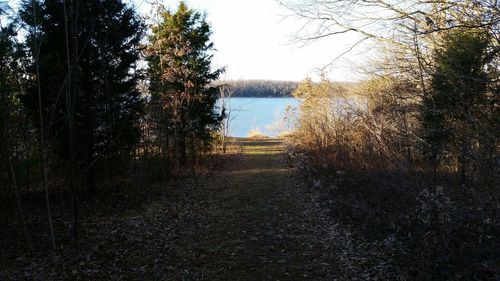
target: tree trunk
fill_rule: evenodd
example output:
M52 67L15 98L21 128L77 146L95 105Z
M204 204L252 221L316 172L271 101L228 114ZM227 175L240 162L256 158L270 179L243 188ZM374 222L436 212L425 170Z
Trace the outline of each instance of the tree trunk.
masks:
M186 144L186 136L182 134L179 134L178 137L177 145L178 155L178 159L177 159L179 167L185 166L187 154L186 149L187 149Z
M18 187L11 158L8 155L8 162L10 173L11 179L11 183L14 189L15 199L16 197L16 203L23 230L23 232L29 251L33 251L33 247L30 239L29 236L26 224L24 217L24 214L19 194Z

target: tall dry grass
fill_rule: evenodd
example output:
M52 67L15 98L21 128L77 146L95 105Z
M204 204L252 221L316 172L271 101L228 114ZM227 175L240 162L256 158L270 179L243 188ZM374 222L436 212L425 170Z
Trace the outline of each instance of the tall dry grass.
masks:
M313 187L323 194L324 204L335 214L335 218L354 227L359 234L383 244L387 241L386 253L397 261L393 269L413 280L484 280L499 277L498 253L495 249L500 249L498 228L498 186L494 190L495 179L490 176L488 181L481 181L481 174L471 175L467 185L461 184L457 170L452 161L443 161L436 173L425 152L425 144L423 140L418 96L414 94L415 86L408 82L388 77L375 79L351 88L334 87L327 79L318 84L307 80L300 85L294 95L302 99L296 131L286 139L292 161ZM446 154L449 159L458 157L450 150ZM478 160L476 165L482 165L482 161Z

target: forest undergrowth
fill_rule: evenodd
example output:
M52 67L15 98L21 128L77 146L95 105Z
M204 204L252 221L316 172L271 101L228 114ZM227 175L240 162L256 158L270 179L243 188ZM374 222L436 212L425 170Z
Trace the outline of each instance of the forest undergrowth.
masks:
M80 243L77 248L68 245L51 253L48 246L31 253L25 253L20 244L10 244L9 239L2 241L2 248L0 278L4 280L34 279L41 280L140 280L149 279L172 280L342 280L358 277L367 280L395 279L399 277L385 275L392 262L381 258L380 245L367 242L333 218L322 208L316 190L306 188L286 161L283 144L279 139L241 139L229 146L227 154L216 155L208 161L207 172L197 184L192 178L174 180L167 185L148 185L149 192L142 194L138 190L121 188L114 191L109 189L81 206L85 216L82 222ZM37 231L46 232L47 226L40 227Z

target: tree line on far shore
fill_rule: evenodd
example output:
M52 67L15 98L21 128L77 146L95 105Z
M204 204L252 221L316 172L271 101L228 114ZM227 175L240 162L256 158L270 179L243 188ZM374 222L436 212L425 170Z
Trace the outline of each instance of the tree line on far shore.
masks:
M260 80L232 80L225 83L226 88L228 89L232 97L292 97L292 94L300 82L290 81Z
M266 80L230 80L222 83L226 90L226 94L232 97L256 97L260 98L273 97L293 97L293 93L297 88L301 82L297 81ZM331 82L337 87L348 88L353 86L357 83L347 82Z

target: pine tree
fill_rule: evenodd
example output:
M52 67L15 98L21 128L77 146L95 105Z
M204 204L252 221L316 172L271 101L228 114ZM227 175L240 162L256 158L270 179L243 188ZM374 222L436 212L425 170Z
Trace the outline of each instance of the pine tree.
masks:
M19 163L26 155L28 150L26 143L22 143L22 140L20 127L28 127L30 124L22 124L24 112L19 100L22 89L23 75L21 63L24 55L21 44L16 41L18 27L17 20L11 16L12 9L5 3L0 1L0 194L10 193L10 190L4 190L4 182L6 187L10 187L14 194L18 216L20 220L28 249L34 250L28 232L28 228L25 220L23 204L19 190Z
M475 128L478 123L487 121L481 115L487 100L487 87L489 82L485 67L491 58L487 53L487 49L489 42L488 38L482 33L475 31L467 31L457 30L446 34L443 38L443 47L436 50L435 57L436 69L432 76L430 94L423 102L423 108L422 117L424 133L424 137L428 145L430 153L436 166L438 161L438 156L443 154L456 155L462 180L465 181L465 173L471 148L475 139L480 142L478 132Z
M44 128L37 128L46 131L47 136L55 141L57 154L60 158L68 163L73 161L82 171L88 171L89 184L94 187L95 162L106 157L128 157L133 145L138 141L139 134L138 121L141 114L143 101L136 87L138 76L134 70L139 57L139 45L144 29L133 9L127 6L120 0L80 0L53 0L37 1L27 0L22 5L21 16L29 31L26 43L32 58L28 68L33 82L24 97L24 103L31 112L34 119L38 119L39 113L37 95L39 82L42 99L42 116Z
M12 141L12 127L15 123L13 119L16 107L16 101L20 93L19 80L19 67L16 52L16 45L13 39L16 35L12 22L4 26L0 26L0 160L0 181L3 185L7 178L9 169L8 160L10 156L10 144ZM0 20L3 13L0 6ZM3 190L0 187L0 192Z
M214 48L210 41L211 29L204 16L200 13L188 8L182 1L176 12L164 11L161 15L161 22L152 27L152 34L149 38L149 43L146 56L149 66L150 91L152 96L152 102L157 104L161 111L162 130L173 136L178 163L182 165L186 161L188 150L194 158L197 141L209 146L212 134L220 125L221 118L216 111L216 103L219 92L218 87L211 86L211 82L218 78L224 69L211 70L211 64Z

